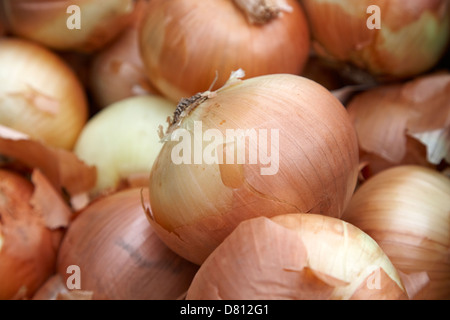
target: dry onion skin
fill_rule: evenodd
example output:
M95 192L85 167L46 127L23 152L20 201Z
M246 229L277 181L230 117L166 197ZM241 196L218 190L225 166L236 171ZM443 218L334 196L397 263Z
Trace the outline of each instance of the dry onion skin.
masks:
M55 271L57 252L62 234L58 228L58 220L54 229L48 227L48 222L55 224L55 220L46 220L45 214L42 210L50 201L56 208L60 202L55 202L54 194L50 194L50 198L39 199L49 194L48 190L44 190L37 195L35 193L36 188L31 181L13 171L0 169L0 300L11 299L24 299L31 298L36 291ZM37 179L44 179L40 175ZM67 226L67 221L62 225Z
M84 52L91 52L99 49L113 39L129 24L134 5L133 0L110 0L106 1L86 0L71 1L67 0L3 0L0 4L0 19L5 25L10 33L21 38L32 40L49 48L57 50L70 50Z
M42 141L51 146L66 149L71 149L87 120L88 114L88 106L85 92L79 80L74 73L61 58L46 48L26 40L14 38L1 38L0 43L0 124L22 132L28 134L31 138Z
M407 299L408 297L399 275L387 256L373 239L356 227L339 219L315 214L293 213L268 218L264 217L254 218L243 222L219 245L200 267L187 293L186 300L259 300L291 299L300 300L336 300L359 299L363 300L398 299Z
M413 164L437 169L445 163L450 163L450 72L441 72L423 75L407 82L382 85L357 94L348 102L347 109L358 136L358 141L360 148L360 161L364 163L363 176L367 178L385 169L402 164Z
M356 1L350 0L301 0L309 21L315 51L324 58L341 63L348 63L368 72L373 75L381 81L393 79L405 78L421 74L435 66L443 55L448 45L450 37L450 6L447 0L412 0L408 1L394 0L371 1L367 0ZM375 25L380 22L379 29ZM372 9L373 4L378 8Z
M91 292L92 299L109 300L148 300L175 299L183 297L199 267L183 259L171 251L159 238L148 223L142 211L141 200L141 188L130 188L104 197L96 200L78 214L68 229L60 248L57 263L58 273L69 291L81 290L87 293ZM73 276L80 276L79 288L70 288L66 284L77 285L77 280ZM79 273L68 272L70 266L78 267Z
M231 72L240 68L244 69L248 77L278 73L300 74L307 60L310 47L310 37L307 21L297 0L277 0L271 1L249 0L218 0L214 1L194 0L151 0L141 29L140 44L142 57L148 77L158 91L177 103L181 98L185 98L206 90L212 85L212 89L217 89L225 83Z
M243 220L258 216L268 216L295 211L312 212L339 217L349 200L355 188L358 172L358 151L356 135L343 105L324 87L306 78L289 74L267 75L244 80L237 79L238 74L233 74L225 86L217 91L204 93L201 97L189 105L188 100L180 103L163 140L164 144L152 168L149 185L150 195L150 208L146 211L150 221L165 243L180 255L199 265L227 235ZM237 157L238 152L246 153L245 159L227 160L228 155ZM191 154L180 163L176 158L184 152ZM250 153L255 156L255 144L259 151L257 159L251 160ZM215 129L213 140L205 137ZM233 135L227 137L227 131L232 131ZM186 144L190 147L180 151Z
M75 155L87 164L96 168L97 176L95 186L89 191L93 197L103 193L108 193L122 187L121 184L129 185L138 184L147 186L149 173L156 158L162 147L158 134L158 126L165 121L175 110L176 104L163 97L155 95L141 95L127 98L112 104L101 110L89 120L82 130L74 148Z
M381 172L364 182L355 193L342 218L358 227L372 237L380 246L398 270L407 274L422 272L426 272L430 280L429 285L419 292L416 299L450 299L450 179L442 174L431 169L419 166L410 165L391 168Z

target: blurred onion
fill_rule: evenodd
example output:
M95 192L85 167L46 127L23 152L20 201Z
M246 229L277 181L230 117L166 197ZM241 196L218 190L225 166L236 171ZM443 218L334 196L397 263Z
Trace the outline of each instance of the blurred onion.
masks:
M60 200L55 198L55 194L48 189L41 189L26 178L12 171L0 169L0 300L11 299L30 299L36 291L55 271L57 252L62 234L58 224L51 228L48 226L58 220ZM56 216L50 217L44 209L49 203L57 209Z
M68 149L72 148L81 130L87 121L88 113L88 107L86 95L84 89L76 75L61 58L51 51L30 41L14 38L0 38L0 124L28 134L31 138L42 141L53 147Z
M75 2L68 0L1 0L0 5L0 18L5 24L10 32L19 37L32 40L52 49L91 52L100 48L113 39L129 22L133 6L133 0L110 0L106 1L90 0L79 0ZM80 22L79 28L71 29L72 22ZM74 4L79 11L70 10Z
M450 41L450 3L446 0L383 0L379 1L363 0L358 1L350 0L301 0L310 24L315 51L324 58L336 61L340 67L341 62L352 64L374 75L380 80L386 80L410 77L423 73L436 65L445 52ZM379 18L380 29L373 29L369 28L375 21L371 18ZM379 16L370 9L374 5L379 8Z
M355 193L343 216L344 220L353 224L374 238L387 255L398 270L408 274L426 271L430 280L429 286L420 292L416 299L450 299L450 179L434 170L418 166L398 166L381 172L364 182Z
M67 283L77 283L68 278L77 274L68 271L68 267L75 266L79 268L80 286L79 290L92 293L92 299L99 300L151 300L174 299L184 296L198 267L181 258L164 245L148 223L141 207L141 188L130 188L98 199L80 212L68 229L59 251L57 266L58 272L67 288ZM70 292L78 290L69 288Z
M160 96L143 95L124 99L112 104L101 110L89 120L81 132L74 148L74 153L87 164L96 167L97 173L96 185L91 190L92 196L113 191L124 185L133 184L133 180L140 185L147 186L149 173L153 163L162 147L158 135L158 126L166 121L169 116L174 112L176 105L170 101Z

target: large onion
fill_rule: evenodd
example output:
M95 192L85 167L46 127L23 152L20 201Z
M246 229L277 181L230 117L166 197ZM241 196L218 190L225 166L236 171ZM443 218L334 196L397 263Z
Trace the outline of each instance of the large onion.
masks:
M131 300L150 299L176 299L184 295L198 267L181 258L164 245L148 223L141 207L141 188L131 188L105 197L93 202L79 214L71 224L60 247L57 264L58 274L63 278L63 284L69 284L79 288L65 287L71 291L81 290L87 292L92 292L92 299Z
M308 26L303 11L296 0L261 1L257 0L218 0L214 1L194 0L153 0L149 2L148 12L144 19L140 39L142 57L147 70L148 77L160 92L175 101L185 98L206 90L213 84L216 77L214 89L221 87L226 81L231 71L242 68L246 71L248 77L277 73L285 73L300 74L307 60L310 46ZM256 12L269 21L254 23L249 21L246 12L251 14ZM252 21L259 18L253 15Z
M79 80L74 73L61 58L49 50L30 41L14 38L0 38L0 124L24 132L34 139L42 141L54 147L71 149L88 117L88 106L85 92Z
M374 238L387 255L398 270L408 274L426 271L430 280L429 286L424 289L417 297L423 299L450 299L450 179L434 170L418 166L398 166L383 171L364 182L355 193L344 215L343 219L357 226Z
M307 299L406 299L407 295L399 275L387 256L373 239L356 227L339 219L315 214L303 214L299 213L276 216L270 219L263 217L255 218L242 222L213 252L202 265L193 280L187 294L187 299L222 299L226 300L245 299Z
M381 80L388 78L400 78L409 77L420 74L435 66L445 52L450 38L450 6L448 0L383 0L379 1L363 0L358 1L350 0L301 0L309 21L315 50L323 57L340 62L349 63L369 72Z
M90 52L100 48L110 41L128 24L133 8L133 0L110 0L106 1L86 0L71 1L67 0L1 0L0 5L0 18L5 24L11 33L22 38L32 40L52 49L63 50L74 50Z
M267 216L296 211L311 212L340 217L354 190L358 172L358 150L355 132L344 107L329 91L315 82L296 75L269 75L243 80L232 80L235 74L225 87L213 93L206 93L185 109L188 101L182 101L174 115L174 120L165 137L166 141L152 168L150 179L150 209L147 213L151 222L164 241L176 252L191 261L200 264L224 238L243 220L257 216ZM227 160L228 155L235 156L241 151L245 158ZM188 145L183 152L179 148ZM184 163L178 163L182 156ZM221 154L227 155L219 160Z

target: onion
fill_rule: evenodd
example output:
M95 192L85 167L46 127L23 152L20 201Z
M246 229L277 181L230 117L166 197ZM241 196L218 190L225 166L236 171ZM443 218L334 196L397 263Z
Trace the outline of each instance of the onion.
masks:
M181 102L163 139L166 141L153 165L150 177L150 208L146 211L150 221L165 243L180 255L191 261L200 264L227 235L243 220L257 216L268 216L295 211L311 212L340 217L355 188L358 172L358 152L356 136L344 107L329 91L315 82L302 77L288 74L267 75L239 81L240 71L232 75L229 82L221 89L214 92L206 92Z
M424 167L412 166L399 166L385 170L372 177L363 183L355 193L342 218L360 228L374 238L398 270L407 274L426 271L430 280L429 285L417 295L417 299L450 299L450 179L436 171Z
M89 65L89 87L96 102L101 109L113 103L132 96L153 93L157 93L157 91L150 82L147 77L140 53L138 39L138 33L141 19L145 9L147 2L142 0L136 2L133 24L123 30L122 32L112 43L93 55L91 63Z
M435 66L443 55L449 43L450 35L450 8L448 0L417 0L403 1L399 0L379 1L363 0L359 1L347 0L338 1L330 0L301 0L310 25L313 41L313 46L316 52L323 57L341 63L348 63L367 71L382 81L409 77L421 74Z
M0 124L24 132L34 139L39 140L58 148L71 149L88 117L88 109L86 95L80 82L71 69L57 55L45 48L26 40L7 38L1 38L0 43L0 101Z
M81 290L92 293L92 299L127 300L140 300L175 299L185 294L198 267L183 259L174 253L163 244L147 222L141 206L141 188L130 188L98 199L80 212L67 231L60 248L57 263L58 272L69 291ZM76 288L71 289L68 284Z
M213 90L221 87L226 81L230 73L239 68L245 69L248 77L277 73L285 73L300 74L307 60L310 47L308 24L299 3L295 0L262 1L258 0L221 0L215 1L193 0L151 0L141 29L140 44L143 61L149 78L157 89L171 100L176 101L206 90L214 83ZM255 14L259 13L269 21L261 21ZM247 15L251 16L250 21Z
M11 299L24 299L31 298L36 291L52 274L55 270L57 253L62 234L59 226L67 226L68 221L59 219L71 211L65 206L60 196L49 188L44 177L37 172L33 174L33 182L13 171L0 169L0 296L0 300ZM53 205L52 212L48 212L49 204Z
M357 132L360 149L360 161L366 164L362 174L367 178L387 168L403 164L414 164L437 169L444 162L450 163L450 73L444 71L439 73L427 74L406 82L379 86L355 95L347 105L348 112Z
M200 267L187 293L186 299L261 300L272 299L321 299L406 299L407 296L400 277L395 268L375 241L359 229L339 219L315 214L292 213L276 216L270 219L263 217L254 218L243 222L219 245Z
M0 4L0 18L11 33L22 38L32 40L52 49L63 50L73 50L87 52L91 52L102 47L114 38L129 22L133 8L133 0L110 0L106 1L86 0L71 1L67 0L3 0Z
M143 178L148 185L148 176L154 161L162 147L158 135L158 126L165 121L174 111L177 105L160 96L142 95L128 98L117 102L103 109L90 119L83 129L74 148L74 154L87 164L96 167L97 173L96 185L91 189L91 193L94 197L101 193L108 193L117 189L123 184L136 183L140 184L139 180Z

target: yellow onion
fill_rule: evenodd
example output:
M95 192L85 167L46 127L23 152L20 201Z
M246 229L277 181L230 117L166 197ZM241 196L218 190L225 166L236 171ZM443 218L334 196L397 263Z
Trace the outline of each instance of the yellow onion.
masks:
M162 147L158 135L158 126L162 123L174 112L176 105L165 98L159 96L143 95L124 99L112 104L101 110L90 119L82 130L74 148L75 155L87 164L96 168L97 174L96 185L90 190L93 196L102 193L107 193L115 190L123 184L140 184L139 180L145 181L147 187L149 173L154 161Z
M347 109L357 132L360 149L360 161L365 164L363 175L367 178L387 168L403 164L414 164L437 169L444 162L450 163L450 73L444 71L437 73L424 75L403 83L381 85L361 93L357 93L347 104Z
M307 300L318 299L362 299L404 299L408 298L400 276L386 255L372 238L356 227L339 219L315 214L291 213L270 218L262 217L254 218L243 222L216 248L200 267L187 293L186 299L260 300L289 299Z
M272 1L250 0L219 0L215 1L193 0L152 0L149 4L147 13L144 18L140 36L140 44L142 57L149 79L158 90L175 102L206 90L213 84L213 90L221 87L227 80L231 72L240 68L244 69L248 77L277 73L285 73L300 74L307 60L310 47L309 29L303 12L297 0L276 0Z
M450 38L450 6L448 0L382 0L378 1L364 0L359 1L347 0L301 0L310 25L313 41L313 46L316 52L323 57L341 63L348 63L367 71L381 80L404 78L420 74L435 66L445 52Z
M394 167L381 172L364 182L355 193L343 216L344 220L350 222L370 235L380 246L398 270L407 274L421 272L426 272L430 280L429 285L417 294L417 299L450 299L450 179L436 171L419 166L407 165Z
M141 300L176 299L184 295L198 267L181 258L164 245L148 223L141 207L141 188L130 188L98 199L81 211L70 225L63 240L58 254L57 269L63 283L69 291L81 290L86 293L91 292L92 299L127 300Z
M24 299L31 298L36 291L55 271L57 252L62 234L60 227L67 226L70 212L58 194L46 183L46 179L39 172L33 173L33 181L30 181L23 176L13 171L0 169L0 300L11 299Z
M88 79L88 86L99 108L105 107L115 102L132 96L153 93L158 93L148 79L145 70L139 50L138 33L141 19L147 4L144 0L136 1L133 23L122 31L122 33L110 44L95 54L89 64Z
M14 38L1 38L0 43L0 124L28 134L31 138L42 141L52 146L60 148L71 149L88 117L88 106L85 92L79 80L74 73L61 58L47 49L32 42Z
M150 177L150 207L147 211L150 221L165 242L176 252L190 261L200 264L225 237L243 220L257 216L268 216L295 211L312 212L339 217L353 193L358 173L358 152L356 136L344 107L329 91L315 82L299 76L286 74L267 75L244 80L237 79L242 70L232 75L224 87L214 92L207 92L180 102L169 127L163 137L164 145L153 165Z
M11 33L19 37L32 40L52 49L63 50L72 50L90 52L99 49L114 38L129 22L133 8L133 0L110 0L106 1L86 0L71 1L67 0L3 0L0 4L0 18Z

